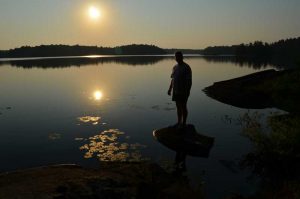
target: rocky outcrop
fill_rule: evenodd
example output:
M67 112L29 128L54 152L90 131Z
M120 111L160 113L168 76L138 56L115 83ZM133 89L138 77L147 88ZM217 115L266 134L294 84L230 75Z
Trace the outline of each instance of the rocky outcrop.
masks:
M129 163L105 162L97 169L88 169L73 165L66 165L48 166L0 174L0 198L20 198L24 199L29 198L37 198L41 199L48 198L66 199L75 198L103 198L107 199L114 198L118 199L145 198L199 198L199 195L188 184L186 178L173 176L167 173L158 165L150 163Z
M300 91L300 74L299 70L288 70L280 71L270 70L266 70L241 77L224 81L216 82L212 86L206 87L203 91L210 97L224 103L238 107L242 108L255 109L270 108L274 107L290 112L299 112L300 110L298 104L300 97L299 95Z

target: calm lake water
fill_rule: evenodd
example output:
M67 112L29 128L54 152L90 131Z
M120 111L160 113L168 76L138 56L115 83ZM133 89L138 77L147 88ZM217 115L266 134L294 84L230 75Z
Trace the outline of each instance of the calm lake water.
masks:
M152 135L152 130L174 124L176 120L176 109L167 92L169 86L171 70L175 63L173 57L164 56L160 57L143 56L137 57L107 57L97 58L92 56L83 58L38 59L28 60L0 61L0 172L51 164L74 163L88 167L96 167L100 164L95 156L99 155L101 160L122 160L149 159L160 164L165 167L173 163L175 152L165 147L156 141ZM188 104L189 112L188 123L194 124L198 132L215 138L215 143L208 158L187 157L187 174L190 182L196 186L203 183L205 192L208 198L218 198L234 192L247 195L255 192L259 184L259 179L253 178L249 179L250 171L239 169L239 161L251 150L252 146L249 140L241 134L241 126L237 124L238 118L249 110L239 108L224 104L207 97L202 90L215 82L233 78L274 67L267 64L263 68L247 64L239 65L231 61L193 56L184 59L192 67L193 77L193 84L190 98ZM273 110L267 109L258 112L268 112Z

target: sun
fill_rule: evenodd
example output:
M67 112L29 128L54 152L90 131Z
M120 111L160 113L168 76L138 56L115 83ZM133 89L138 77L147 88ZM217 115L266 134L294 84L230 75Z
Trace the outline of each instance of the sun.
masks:
M104 94L100 91L98 90L94 92L94 99L98 101L102 99L103 95Z
M99 19L97 18L101 17L101 13L99 9L98 8L94 6L90 6L88 12L90 18L93 19Z

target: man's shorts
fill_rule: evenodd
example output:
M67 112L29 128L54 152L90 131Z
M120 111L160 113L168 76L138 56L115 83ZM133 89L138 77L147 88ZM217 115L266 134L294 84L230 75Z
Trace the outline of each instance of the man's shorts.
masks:
M189 95L177 94L173 94L172 97L172 101L186 103L188 100Z

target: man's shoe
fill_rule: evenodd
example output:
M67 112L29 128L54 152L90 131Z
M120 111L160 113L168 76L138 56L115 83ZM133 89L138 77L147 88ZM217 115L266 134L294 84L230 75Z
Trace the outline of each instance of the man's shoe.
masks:
M170 126L172 128L177 128L181 125L178 123L175 124Z

